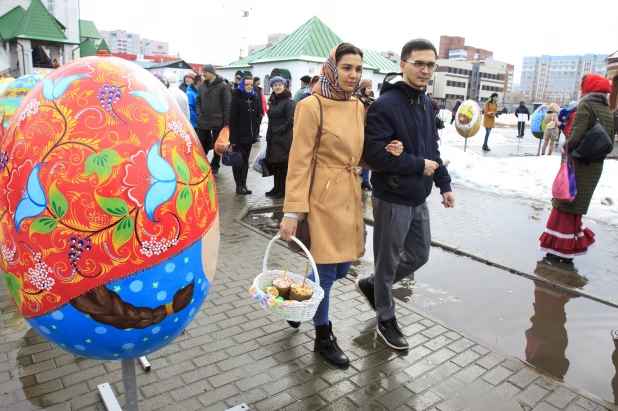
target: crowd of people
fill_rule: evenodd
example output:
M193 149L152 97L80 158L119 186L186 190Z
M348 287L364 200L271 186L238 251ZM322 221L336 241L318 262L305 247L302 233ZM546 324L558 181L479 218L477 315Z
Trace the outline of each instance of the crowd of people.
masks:
M376 313L378 334L389 347L405 351L409 345L397 322L392 286L412 274L428 261L431 242L429 210L426 201L434 185L439 188L444 208L455 206L450 176L440 157L437 131L441 126L436 117L440 109L425 91L436 69L437 50L430 41L418 39L406 43L401 53L400 72L386 75L379 98L375 99L371 80L362 79L363 52L352 44L342 43L331 51L318 77L302 76L299 90L292 94L288 83L276 69L269 74L271 93L267 101L260 87L260 79L238 72L231 85L217 73L212 64L203 65L201 75L186 74L180 89L186 93L189 117L205 152L211 151L223 130L228 129L230 147L242 153L242 165L232 167L237 192L241 195L252 194L247 182L251 149L260 137L259 130L263 117L268 116L264 162L274 180L273 188L264 195L283 200L284 215L278 234L289 243L303 222L310 227L311 242L310 251L317 265L324 296L313 319L316 335L314 348L335 365L346 366L350 360L339 346L329 317L330 293L333 284L347 275L351 265L364 249L362 189L372 190L375 271L371 276L356 280L356 288ZM577 200L569 204L555 200L546 228L539 241L548 258L567 263L594 244L594 233L581 222L603 170L604 155L584 161L573 159L578 189ZM597 121L609 136L614 136L613 114L608 103L609 81L591 73L582 79L582 98L562 108L553 103L547 112L544 150L552 152L554 143L564 132L568 145L561 151L568 160ZM483 125L486 129L483 150L489 151L488 140L498 114L497 93L493 93L483 107ZM523 101L514 113L518 118L518 138L522 137L530 113ZM215 151L211 163L212 173L218 173L221 158ZM461 102L457 101L451 123ZM296 329L300 323L288 321Z

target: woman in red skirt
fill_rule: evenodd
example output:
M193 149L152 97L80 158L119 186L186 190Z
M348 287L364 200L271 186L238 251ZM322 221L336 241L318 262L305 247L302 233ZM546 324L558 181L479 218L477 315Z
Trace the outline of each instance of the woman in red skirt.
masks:
M552 202L553 208L545 230L540 238L541 250L547 252L547 257L556 260L570 263L575 256L584 255L595 242L594 233L582 223L582 215L587 213L594 191L600 179L603 168L604 157L588 162L580 162L574 159L574 166L577 194L573 203L561 202L555 199ZM609 107L608 94L610 90L610 81L596 74L590 74L583 77L582 82L582 96L579 101L578 113L572 125L568 141L569 156L582 141L586 132L594 126L596 118L593 114L592 106L601 124L608 134L612 137L613 129L613 114Z

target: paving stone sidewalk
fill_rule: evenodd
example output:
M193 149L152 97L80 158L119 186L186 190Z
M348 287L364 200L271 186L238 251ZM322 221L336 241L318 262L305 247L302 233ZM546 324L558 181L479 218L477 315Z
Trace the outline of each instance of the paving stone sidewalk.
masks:
M250 298L247 291L255 275L259 273L268 238L234 221L243 207L272 205L263 195L271 181L251 172L249 186L255 190L253 196L235 196L231 170L223 168L217 178L220 206L222 240L216 278L206 302L184 334L165 348L148 357L153 369L148 373L137 367L140 410L223 410L245 402L254 410L459 410L601 410L618 408L591 395L543 376L511 357L421 312L400 303L396 314L412 348L406 352L397 352L385 346L375 331L375 315L356 291L350 278L337 282L331 294L331 316L340 345L350 357L351 365L346 369L333 368L312 351L314 334L311 324L304 324L297 330L290 329L286 323L263 310ZM29 327L15 310L3 287L0 293L0 402L0 408L13 411L44 409L56 411L76 410L103 411L104 407L97 391L98 384L108 381L119 396L123 391L119 362L104 362L75 357L54 346ZM301 256L290 254L284 247L274 246L270 262L275 268L288 261L292 271L303 273L306 262ZM434 223L442 218L432 214Z

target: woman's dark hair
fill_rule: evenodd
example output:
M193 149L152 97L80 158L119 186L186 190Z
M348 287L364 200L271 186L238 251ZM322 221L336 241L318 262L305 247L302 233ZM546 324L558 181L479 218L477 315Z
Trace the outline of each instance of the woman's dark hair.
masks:
M241 80L243 83L243 85L246 80L251 80L253 84L253 80L254 80L252 76L248 75L246 76L244 76Z
M401 61L408 60L414 51L432 50L437 57L438 53L434 45L430 41L425 39L419 38L420 39L415 39L408 42L403 46L401 54Z
M362 59L363 57L363 52L357 47L349 43L341 43L337 48L335 55L335 63L338 63L344 55L352 54L353 55L360 55Z
M290 90L286 88L280 94L276 94L273 89L268 100L268 102L272 103L276 100L281 99L287 99L292 98L292 95Z
M497 93L492 93L490 96L490 98L496 97L497 99L498 95Z
M253 80L254 78L254 83L261 80L260 77L254 77Z

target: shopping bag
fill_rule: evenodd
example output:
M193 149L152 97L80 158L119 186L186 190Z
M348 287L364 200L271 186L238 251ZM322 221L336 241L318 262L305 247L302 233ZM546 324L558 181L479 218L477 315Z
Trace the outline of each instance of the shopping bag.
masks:
M214 144L214 150L217 154L221 156L223 154L230 143L229 140L229 127L224 127L220 132L216 142Z
M252 163L252 168L259 173L262 173L263 169L263 164L266 154L266 146L264 146L255 158L253 162Z
M574 170L571 163L564 161L562 164L552 186L552 196L559 201L567 203L572 203L575 201L577 190Z

